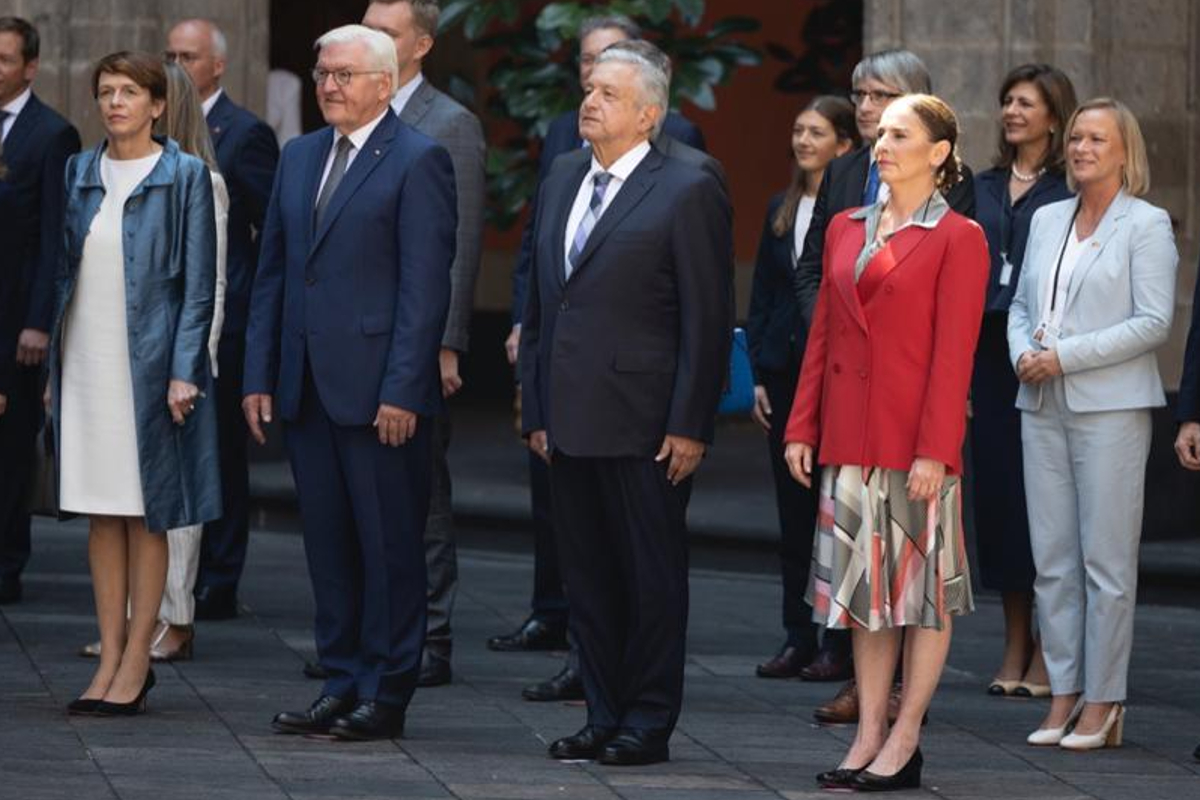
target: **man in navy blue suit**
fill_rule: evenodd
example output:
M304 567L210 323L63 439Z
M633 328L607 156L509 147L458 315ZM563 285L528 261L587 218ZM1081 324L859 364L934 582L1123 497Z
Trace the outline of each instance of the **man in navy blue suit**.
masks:
M315 632L319 662L327 675L320 697L307 711L277 714L273 727L283 733L328 733L349 740L394 738L403 732L405 710L417 684L426 627L426 577L422 534L430 499L432 419L442 405L438 357L450 296L450 269L455 255L456 199L452 164L446 149L398 120L389 107L398 74L395 46L387 35L352 24L328 32L318 40L319 58L313 74L327 128L290 141L283 152L266 218L248 328L243 410L254 439L264 441L263 424L281 416L300 505L305 545L316 606Z
M0 16L0 255L0 411L0 604L19 602L22 594L20 575L30 555L30 517L27 502L36 435L41 422L41 365L46 357L53 311L53 283L62 245L63 176L66 159L81 148L78 133L68 122L38 99L30 87L38 71L39 39L37 30L24 19Z
M568 613L551 519L548 467L542 460L531 454L529 461L532 515L535 529L535 571L531 615L511 634L492 637L487 643L490 649L503 651L560 649L566 646L565 636ZM580 29L580 85L586 85L597 58L609 45L641 38L640 27L624 16L605 16L586 19ZM533 221L536 215L536 200L532 204L513 275L512 330L505 345L510 363L516 364L521 325L532 255ZM543 143L539 163L539 188L557 158L585 146L579 130L579 111L578 107L553 119ZM523 697L535 701L577 699L584 695L574 651L558 674L547 680L524 688ZM702 152L706 147L700 129L674 112L667 114L660 133Z
M242 386L247 311L258 258L257 234L261 231L279 154L276 137L267 124L233 102L220 85L228 50L225 35L210 20L192 19L179 22L169 31L167 54L188 72L199 93L219 166L229 191L227 274L224 319L218 355L221 371L216 383L223 517L205 526L196 585L196 619L229 619L237 614L237 589L245 561L249 534L249 483L247 459L247 430L241 410Z
M577 733L552 743L549 754L558 759L591 759L620 766L664 761L682 701L688 596L686 512L693 474L712 438L717 404L726 372L732 320L732 213L719 176L697 164L664 155L651 141L666 111L669 77L656 61L635 51L610 48L599 57L586 85L580 125L591 145L590 158L560 157L540 189L530 285L521 331L522 427L533 453L549 462L554 520L587 703L587 724Z

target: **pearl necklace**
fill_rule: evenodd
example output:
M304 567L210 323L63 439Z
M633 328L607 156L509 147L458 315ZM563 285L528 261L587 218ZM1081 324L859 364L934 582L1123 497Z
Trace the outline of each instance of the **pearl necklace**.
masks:
M1015 163L1010 166L1011 177L1022 183L1028 183L1036 181L1046 173L1046 169L1044 166L1032 174L1028 175L1022 173L1016 168Z

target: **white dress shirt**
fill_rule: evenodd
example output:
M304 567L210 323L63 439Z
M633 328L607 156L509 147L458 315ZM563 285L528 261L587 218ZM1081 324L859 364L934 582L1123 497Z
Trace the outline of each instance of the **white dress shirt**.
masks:
M6 139L18 116L28 102L32 94L31 87L27 87L24 91L2 108L2 110L8 113L4 120L2 129L0 129L0 142Z
M423 80L423 74L418 72L416 76L403 86L399 88L391 102L391 107L398 118L401 115L408 102L419 87Z
M593 156L590 170L581 183L570 212L566 228L566 237L564 245L564 258L568 258L575 235L589 206L594 187L594 178L598 173L607 172L612 176L607 186L601 206L597 215L597 223L614 199L630 175L650 152L651 148L649 141L643 141L621 156L606 171Z
M216 103L223 94L223 88L218 87L216 91L205 100L201 104L202 111L205 117L207 117Z
M375 119L346 136L351 141L351 147L347 157L346 170L348 172L352 163L378 125L383 119L386 114L390 113L390 108L386 108ZM328 154L319 185L315 197L318 198L331 170L336 155L337 145L342 136L335 128L333 143Z
M812 196L802 196L798 205L794 222L793 255L792 264L794 269L802 254L807 233L810 227L816 198Z

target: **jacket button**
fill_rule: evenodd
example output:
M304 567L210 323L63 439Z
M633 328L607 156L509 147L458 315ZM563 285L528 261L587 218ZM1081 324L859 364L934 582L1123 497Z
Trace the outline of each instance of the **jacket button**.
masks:
M835 374L840 374L842 370L840 363L834 363L832 369Z
M890 284L887 284L884 290L886 294L894 294L894 286Z
M560 311L565 311L569 310L569 302L564 299L560 306Z
M859 377L864 380L868 379L868 374L866 370L860 369L858 372Z
M306 276L305 281L306 286L312 286L316 284L316 280L315 276Z

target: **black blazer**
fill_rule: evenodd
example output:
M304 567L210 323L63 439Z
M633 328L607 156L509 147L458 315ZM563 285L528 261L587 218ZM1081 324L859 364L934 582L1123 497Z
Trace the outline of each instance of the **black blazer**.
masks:
M591 153L583 151L558 160L541 188L534 227L534 245L528 297L522 324L521 351L524 433L545 429L553 446L574 457L654 457L667 433L710 442L729 352L732 317L730 263L733 218L724 192L712 173L651 148L599 220L571 277L564 281L566 227L575 196L590 167Z
M561 156L581 148L584 141L579 137L578 109L562 113L552 121L543 140L539 163L538 187L543 183L555 161ZM512 285L513 292L512 319L514 324L520 322L526 298L533 239L533 227L536 211L536 193L522 237L518 258L513 270ZM702 132L691 122L675 112L669 112L663 124L662 134L703 153L707 150ZM673 153L666 153L673 157L678 157Z
M1200 423L1200 279L1197 279L1193 303L1193 311L1187 341L1182 375L1178 395L1176 418L1179 423L1192 421Z
M33 94L15 120L4 143L2 158L8 173L0 183L0 394L6 394L16 373L17 341L21 330L28 328L50 333L54 311L54 283L64 247L63 216L66 160L81 148L78 132L61 116Z
M256 271L259 247L256 232L261 234L279 157L278 141L270 127L250 112L238 106L223 91L206 118L213 142L219 167L227 186L230 198L227 247L227 282L222 337L241 337L245 330L251 289Z
M803 328L807 330L811 323L822 275L825 230L829 222L838 212L862 206L862 196L868 176L870 161L870 147L866 146L834 159L827 167L815 201L812 219L795 275L795 288L800 304ZM952 209L962 215L974 219L975 197L971 171L964 164L962 179L946 193L946 200Z
M772 227L773 220L783 202L784 193L779 193L770 199L757 253L746 326L750 357L757 381L761 384L761 372L784 372L790 363L799 361L805 346L804 329L799 325L800 313L794 286L795 272L792 263L794 219L783 236L776 235Z

